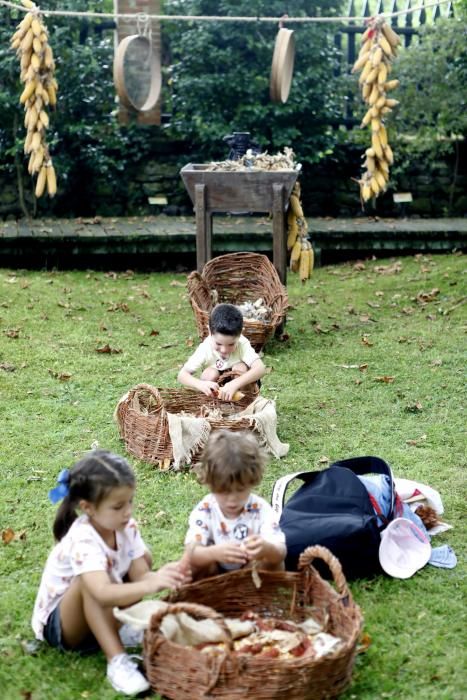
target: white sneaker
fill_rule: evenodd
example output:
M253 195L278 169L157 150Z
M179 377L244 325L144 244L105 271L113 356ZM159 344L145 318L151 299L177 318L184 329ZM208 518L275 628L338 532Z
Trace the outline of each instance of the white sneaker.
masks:
M107 677L115 690L124 694L131 696L136 695L142 692L150 689L150 685L146 678L139 670L135 662L131 659L129 655L123 653L115 656L107 663Z
M143 642L144 634L144 630L138 630L126 623L124 623L119 630L119 634L121 642L124 647L132 647L141 646Z

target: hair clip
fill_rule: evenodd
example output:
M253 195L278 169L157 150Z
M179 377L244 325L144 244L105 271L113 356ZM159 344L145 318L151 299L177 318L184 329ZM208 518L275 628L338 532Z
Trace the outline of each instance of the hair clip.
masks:
M48 496L50 501L54 504L66 497L69 493L69 469L63 469L58 476L57 481L57 486L48 491Z

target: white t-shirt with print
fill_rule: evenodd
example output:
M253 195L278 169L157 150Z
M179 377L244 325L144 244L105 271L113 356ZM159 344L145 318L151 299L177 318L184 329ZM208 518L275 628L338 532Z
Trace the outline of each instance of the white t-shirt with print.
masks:
M241 542L251 535L259 535L268 542L277 545L285 544L285 536L280 528L271 506L263 498L251 493L241 514L233 519L225 518L214 495L210 493L200 501L190 514L188 531L185 538L185 545L194 543L206 546L231 542ZM228 570L239 569L242 565L221 563L222 568Z
M37 639L43 640L43 630L50 614L58 605L76 576L93 571L106 571L113 583L121 583L130 568L132 561L144 555L146 548L135 521L131 519L123 531L116 531L116 550L110 548L90 523L87 515L82 515L75 520L66 534L55 546L49 554L43 573L35 603L32 620L32 626Z
M231 354L226 359L222 358L221 354L214 349L212 336L210 334L198 347L197 349L184 365L184 369L193 375L197 370L212 367L220 371L230 370L236 363L243 362L250 368L255 360L259 359L259 356L251 345L249 340L244 336L240 334L235 348Z

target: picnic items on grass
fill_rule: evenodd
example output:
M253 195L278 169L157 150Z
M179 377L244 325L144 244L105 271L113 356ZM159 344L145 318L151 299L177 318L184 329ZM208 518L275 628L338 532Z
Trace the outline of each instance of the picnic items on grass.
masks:
M300 572L281 572L259 571L261 587L257 588L252 578L252 570L247 568L206 579L183 587L171 596L169 605L152 615L144 640L144 656L147 676L154 690L172 700L201 700L209 697L230 700L244 698L251 700L317 700L336 697L349 685L358 641L362 626L362 615L349 590L339 562L327 549L317 546L308 549L300 555ZM213 620L223 632L224 641L216 650L182 645L166 638L161 631L169 614L178 617L183 613L202 621ZM262 642L253 649L234 643L226 618L245 618L258 624L260 618L272 635L259 637ZM316 643L293 647L293 638L289 638L289 651L284 652L285 636L278 633L284 627L299 640L318 629ZM313 565L315 558L321 559L329 566L336 588L322 579ZM271 648L279 646L278 652L271 653ZM290 653L290 648L295 648L297 655Z
M123 396L118 403L114 415L122 438L128 451L140 459L165 469L171 467L178 469L195 461L204 447L211 431L222 428L234 431L252 430L263 447L277 458L288 454L289 445L280 441L276 433L277 419L274 401L259 396L257 384L245 386L242 398L235 402L227 402L184 388L157 388L147 384L138 384ZM226 371L222 376L222 381L227 380L232 373Z
M272 507L280 521L280 526L286 536L287 553L286 568L294 571L300 554L306 546L320 544L328 547L339 560L347 578L358 578L381 573L378 555L381 532L386 525L395 515L396 502L392 474L389 465L379 457L367 456L342 460L321 471L294 473L282 477L275 481L272 498ZM384 474L389 480L388 510L384 515L359 478L359 474ZM304 483L285 504L286 487L295 479L301 479Z
M188 289L190 302L194 312L199 338L204 339L209 333L209 316L216 303L226 303L241 305L247 302L256 302L261 299L264 306L271 310L268 318L263 319L244 318L243 334L247 337L256 351L261 349L284 321L288 304L287 293L274 266L265 255L255 253L242 252L228 254L216 257L206 263L201 274L195 271L188 276Z

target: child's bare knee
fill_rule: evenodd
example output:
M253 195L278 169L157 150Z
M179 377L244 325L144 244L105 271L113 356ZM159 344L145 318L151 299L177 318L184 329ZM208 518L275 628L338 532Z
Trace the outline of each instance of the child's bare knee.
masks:
M214 368L208 367L202 372L201 376L201 380L218 382L217 381L219 377L219 371Z

